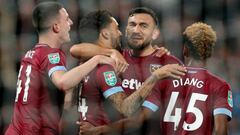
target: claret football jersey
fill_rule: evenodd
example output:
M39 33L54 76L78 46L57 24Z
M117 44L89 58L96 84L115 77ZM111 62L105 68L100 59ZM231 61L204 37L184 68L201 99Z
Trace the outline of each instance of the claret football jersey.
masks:
M126 71L122 74L121 79L122 77L122 86L127 94L129 95L130 94L139 88L146 79L151 76L152 72L153 72L159 68L167 64L178 64L182 65L181 61L176 58L175 56L166 54L161 57L156 56L156 54L158 50L156 50L150 55L142 57L136 57L132 56L132 54L130 50L124 50L123 53L124 58L125 58L129 65L129 66Z
M92 125L96 126L108 124L110 121L108 116L107 115L103 105L104 101L110 96L119 92L123 92L123 90L121 86L121 83L114 70L112 66L108 65L98 65L89 75L84 78L83 82L83 86L81 90L80 91L80 96L78 106L78 110L80 114L80 121L87 121L91 123Z
M58 134L58 127L60 115L60 109L58 101L63 101L63 93L58 90L50 88L54 84L50 85L49 83L53 72L60 70L66 71L65 64L66 66L65 58L65 54L59 49L51 48L47 45L43 44L37 44L33 49L28 51L22 59L18 75L17 88L15 102L13 117L7 133L14 134L26 135L31 134L40 134L42 135L51 133Z
M155 112L159 107L161 114L161 122L162 130L163 134L170 135L175 135L173 134L182 135L186 134L199 135L211 135L213 131L214 125L214 115L221 114L228 116L230 121L232 114L232 109L233 105L232 98L232 93L228 84L223 80L204 69L205 68L187 67L187 74L180 79L170 79L163 81L156 86L154 90L144 103L144 106Z

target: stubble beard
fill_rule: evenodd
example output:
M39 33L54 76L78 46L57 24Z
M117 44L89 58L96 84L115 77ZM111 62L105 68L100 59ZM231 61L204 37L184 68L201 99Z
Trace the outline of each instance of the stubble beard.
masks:
M132 42L131 43L131 39L128 39L127 42L129 48L134 50L139 51L143 50L150 45L150 41L145 41L141 44L136 43Z

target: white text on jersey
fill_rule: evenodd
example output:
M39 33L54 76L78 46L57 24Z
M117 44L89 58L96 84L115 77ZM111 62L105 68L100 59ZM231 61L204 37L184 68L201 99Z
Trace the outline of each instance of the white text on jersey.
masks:
M36 51L32 51L30 50L26 53L25 58L32 58L35 52Z
M142 82L140 82L136 79L130 79L132 80L124 79L122 82L122 87L124 88L128 88L133 90L137 90L140 86L141 88Z
M186 78L184 81L182 78L178 80L174 80L172 81L173 85L175 88L179 86L191 85L197 87L198 88L202 88L204 84L204 82L195 78Z

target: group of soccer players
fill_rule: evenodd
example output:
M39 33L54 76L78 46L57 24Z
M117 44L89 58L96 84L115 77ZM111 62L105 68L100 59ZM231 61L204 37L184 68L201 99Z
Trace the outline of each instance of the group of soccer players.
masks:
M11 123L5 134L8 135L56 135L61 134L59 128L63 97L61 92L67 92L80 83L78 91L78 108L79 116L76 120L79 125L79 134L151 134L155 135L164 134L196 134L200 135L217 134L227 134L227 123L232 117L232 94L229 86L225 81L210 73L205 67L206 61L211 55L213 47L216 42L216 33L209 25L199 22L188 26L183 33L184 46L183 53L185 57L185 65L175 57L167 54L164 50L153 48L152 41L159 36L158 20L155 14L151 9L140 7L132 9L129 13L125 36L127 44L125 48L119 52L116 50L120 45L120 38L122 35L118 28L118 23L108 11L104 10L95 11L88 14L81 19L79 28L80 38L83 43L72 46L70 51L73 56L79 58L84 58L84 63L68 71L66 69L65 53L61 51L61 46L65 43L70 41L69 31L73 22L69 17L67 12L62 5L56 2L44 2L37 5L33 12L33 24L37 31L39 36L38 42L33 49L27 52L21 62L21 66L19 71L14 111ZM110 101L114 107L122 116L116 121L111 121L109 115L106 111L103 104L106 100ZM155 115L159 115L158 120L160 130L156 132L150 131L143 133L143 128L150 123L149 119ZM54 90L52 86L56 86L58 90Z

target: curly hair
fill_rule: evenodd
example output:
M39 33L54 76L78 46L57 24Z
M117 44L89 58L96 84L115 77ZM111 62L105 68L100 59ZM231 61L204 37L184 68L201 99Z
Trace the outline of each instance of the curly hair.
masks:
M212 52L213 46L215 45L216 41L216 33L212 28L211 26L201 22L197 22L187 27L183 33L184 39L184 44L188 47L190 51L190 55L194 58L198 60L204 60L210 57Z

